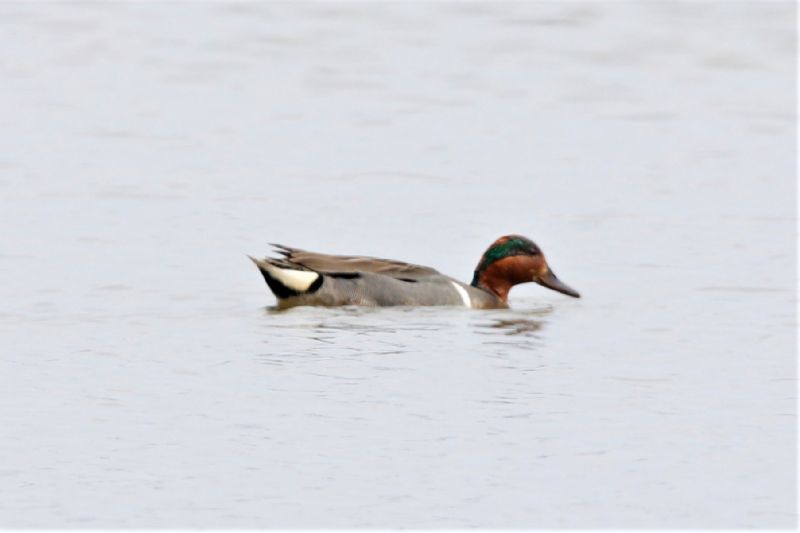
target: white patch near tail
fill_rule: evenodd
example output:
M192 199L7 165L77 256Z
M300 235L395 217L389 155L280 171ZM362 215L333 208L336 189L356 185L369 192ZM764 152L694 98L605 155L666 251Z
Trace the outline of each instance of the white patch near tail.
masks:
M299 293L305 292L320 276L317 272L291 269L280 268L269 264L263 264L267 269L270 275L285 286Z
M462 286L452 280L451 283L461 298L463 303L467 308L471 308L472 304L471 299L467 291Z

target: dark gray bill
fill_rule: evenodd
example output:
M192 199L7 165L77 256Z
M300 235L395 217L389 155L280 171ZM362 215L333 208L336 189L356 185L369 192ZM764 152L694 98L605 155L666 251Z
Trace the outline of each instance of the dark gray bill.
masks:
M540 278L533 280L541 285L556 291L576 298L580 298L580 294L576 291L564 283L560 281L552 271L548 269L547 273Z

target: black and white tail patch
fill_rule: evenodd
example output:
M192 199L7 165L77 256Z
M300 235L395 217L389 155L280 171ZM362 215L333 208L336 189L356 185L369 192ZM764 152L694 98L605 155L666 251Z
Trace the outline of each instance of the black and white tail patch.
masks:
M259 268L268 286L278 299L283 299L315 292L320 288L323 282L323 278L319 273L308 270L300 270L288 268L284 268L262 261L258 261L254 260Z

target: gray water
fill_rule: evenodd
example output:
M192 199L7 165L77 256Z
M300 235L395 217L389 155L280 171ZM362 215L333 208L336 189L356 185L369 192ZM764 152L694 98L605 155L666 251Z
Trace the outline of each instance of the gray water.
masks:
M790 527L796 524L796 357L795 6L791 3L294 3L4 3L0 4L0 228L0 527L400 527L405 528ZM511 310L300 308L281 313L246 254L265 255L273 241L330 253L366 254L423 263L467 282L484 248L501 234L527 234L543 248L555 272L585 296L577 301L529 283L511 291Z

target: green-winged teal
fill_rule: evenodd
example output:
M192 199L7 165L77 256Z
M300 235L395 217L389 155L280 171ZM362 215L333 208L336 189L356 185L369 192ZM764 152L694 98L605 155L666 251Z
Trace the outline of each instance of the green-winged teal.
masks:
M252 259L261 272L267 284L277 298L279 308L307 305L330 306L352 305L375 306L420 306L451 305L475 308L506 308L508 294L511 287L520 283L533 282L578 299L579 293L560 281L549 267L539 247L525 236L509 235L498 239L486 250L476 268L470 285L462 283L431 268L398 261L368 257L331 255L316 253L281 245L274 245L281 258Z

